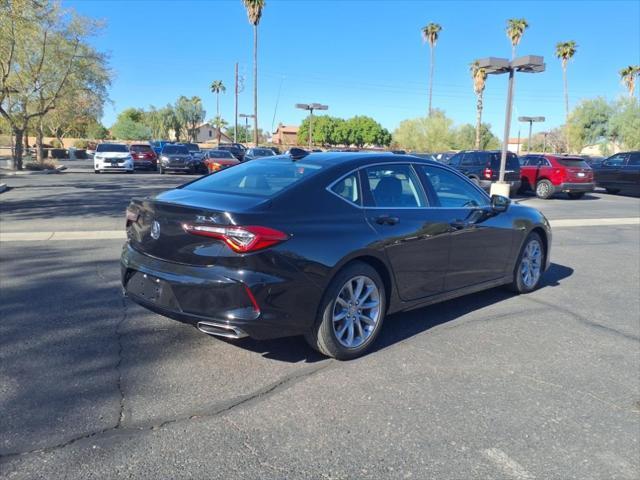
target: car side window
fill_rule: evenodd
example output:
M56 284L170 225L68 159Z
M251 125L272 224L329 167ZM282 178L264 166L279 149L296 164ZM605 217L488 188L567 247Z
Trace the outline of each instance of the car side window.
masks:
M347 201L356 205L361 205L361 198L357 173L352 173L337 182L331 187L331 191Z
M468 180L448 170L428 165L423 165L422 168L439 202L441 207L448 208L480 207L489 205L489 199Z
M456 167L460 166L463 155L462 153L459 153L452 156L449 161L449 165L455 167Z
M627 163L628 166L640 166L640 153L633 153L629 155L629 157Z
M625 158L625 155L621 154L617 154L604 161L603 165L615 167L622 166L624 162Z
M471 152L468 152L463 155L461 163L462 166L471 166L475 165L475 154Z
M388 164L364 168L365 176L374 206L379 207L399 208L424 207L427 203L426 198L419 181L415 173L410 165Z

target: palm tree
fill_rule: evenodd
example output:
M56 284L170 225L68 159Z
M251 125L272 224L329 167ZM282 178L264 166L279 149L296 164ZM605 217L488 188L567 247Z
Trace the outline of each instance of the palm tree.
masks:
M439 32L443 29L438 23L430 23L421 29L423 42L428 42L430 47L430 67L429 90L429 94L428 113L431 117L432 109L432 90L434 70L434 49L439 36Z
M217 140L218 146L220 143L221 137L222 131L221 133L222 128L226 127L228 124L223 118L218 115L210 122L216 129L217 131Z
M219 95L220 93L224 93L226 92L226 88L222 81L220 80L214 80L210 86L210 91L214 94L216 95L216 116L220 116L219 109Z
M245 7L246 8L249 21L253 26L254 32L254 70L253 74L254 78L254 144L258 146L258 116L257 109L258 111L257 102L257 59L258 37L258 30L257 28L261 18L262 11L266 4L265 0L242 0Z
M525 18L516 19L518 18L507 19L507 26L506 31L507 35L511 42L512 46L512 60L515 58L516 48L520 42L525 30L529 27L528 23Z
M474 91L477 97L477 115L476 128L475 149L480 150L480 139L483 103L483 93L485 89L487 76L486 69L480 68L478 60L477 62L472 63L470 69L473 82Z
M565 114L566 122L568 125L569 109L568 91L567 78L567 62L576 54L577 45L575 41L567 41L565 42L560 42L556 44L556 49L555 54L562 62L565 104Z
M636 65L631 65L619 71L619 73L623 84L628 90L630 97L634 98L636 77L640 77L640 66Z

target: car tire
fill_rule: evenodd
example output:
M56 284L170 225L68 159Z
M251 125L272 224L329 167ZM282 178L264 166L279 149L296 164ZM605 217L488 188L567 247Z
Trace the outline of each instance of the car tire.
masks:
M586 192L570 192L569 191L568 196L570 199L580 199L584 197L585 193Z
M614 195L619 193L620 191L620 189L610 188L605 188L605 189L608 194L614 194Z
M96 174L100 174L101 172L100 170L96 169L94 169L94 173Z
M546 253L543 242L539 234L535 232L531 232L527 237L521 248L514 270L514 277L512 283L508 284L508 289L518 294L529 293L539 287L543 272L546 258ZM528 271L531 277L526 276Z
M548 180L544 179L539 181L536 185L536 190L535 192L537 197L541 199L548 199L552 197L554 193L554 185Z
M349 360L363 355L372 345L380 331L386 311L386 298L384 283L376 270L368 264L354 261L341 270L332 280L326 290L320 305L314 327L305 336L306 341L315 349L324 355L341 360ZM367 308L359 308L355 301L366 303ZM363 317L369 319L364 322Z

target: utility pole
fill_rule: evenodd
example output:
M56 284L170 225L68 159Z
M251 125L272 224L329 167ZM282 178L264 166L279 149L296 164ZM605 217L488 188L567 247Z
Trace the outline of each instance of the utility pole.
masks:
M234 143L237 143L238 120L238 65L238 61L235 64L235 105L234 128Z

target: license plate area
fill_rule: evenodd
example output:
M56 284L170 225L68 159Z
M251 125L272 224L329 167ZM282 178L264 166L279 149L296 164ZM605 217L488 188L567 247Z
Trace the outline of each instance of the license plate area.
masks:
M136 272L130 277L126 288L128 293L137 297L146 302L152 303L173 310L180 310L179 306L170 285L164 280L142 272Z

